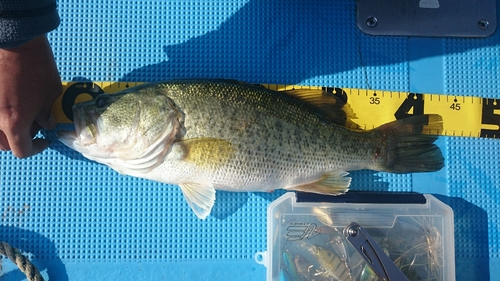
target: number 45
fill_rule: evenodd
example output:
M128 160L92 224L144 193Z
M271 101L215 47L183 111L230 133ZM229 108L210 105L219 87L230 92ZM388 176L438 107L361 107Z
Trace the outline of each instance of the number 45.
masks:
M452 103L450 107L449 108L453 110L456 110L457 111L461 109L461 107L460 103Z

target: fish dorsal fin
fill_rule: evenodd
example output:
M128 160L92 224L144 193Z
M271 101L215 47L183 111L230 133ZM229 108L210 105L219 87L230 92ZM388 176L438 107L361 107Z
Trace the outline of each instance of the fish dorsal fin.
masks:
M215 201L215 197L216 191L212 186L208 185L203 185L195 183L185 183L179 185L187 202L198 218L205 219L210 213Z
M317 181L301 185L288 188L286 189L314 193L330 195L338 195L343 194L347 192L351 182L351 178L346 176L350 173L343 171L337 171L325 175Z
M320 116L327 121L342 126L353 129L360 129L359 125L355 124L352 120L357 118L349 105L333 94L319 89L293 89L284 91L282 92L299 99L313 108L317 110Z

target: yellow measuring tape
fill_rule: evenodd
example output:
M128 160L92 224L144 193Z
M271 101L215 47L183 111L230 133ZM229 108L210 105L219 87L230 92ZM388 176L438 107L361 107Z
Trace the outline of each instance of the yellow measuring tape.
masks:
M286 85L264 84L264 87L274 90L307 89L322 89L338 96L349 103L357 118L353 121L365 129L371 129L392 121L417 114L440 114L443 118L443 128L442 135L451 136L481 137L490 138L500 138L500 100L475 97L433 94L399 92L361 89ZM56 101L52 110L59 123L72 123L72 106L76 103L92 99L103 93L113 93L145 83L135 82L64 82L63 87L63 93Z

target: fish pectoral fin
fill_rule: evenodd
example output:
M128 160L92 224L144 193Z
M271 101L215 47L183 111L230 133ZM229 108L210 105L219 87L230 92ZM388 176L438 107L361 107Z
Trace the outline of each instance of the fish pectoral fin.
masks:
M351 178L346 176L350 173L344 171L340 171L328 174L318 180L318 181L302 185L292 187L286 189L307 192L330 195L339 195L343 194L347 192L351 182Z
M186 200L188 204L197 216L197 217L201 219L205 219L210 213L215 201L215 196L216 190L211 186L207 186L199 184L193 183L185 183L180 185L181 189Z
M194 139L188 139L177 142L186 150L183 161L195 164L196 166L208 169L216 169L225 164L234 157L235 149L229 141L221 139L211 138L196 138Z

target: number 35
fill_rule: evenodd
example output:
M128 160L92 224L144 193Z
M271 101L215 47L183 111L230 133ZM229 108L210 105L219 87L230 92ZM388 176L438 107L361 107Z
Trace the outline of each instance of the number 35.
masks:
M370 97L370 102L368 103L376 105L380 104L380 98L378 97Z

